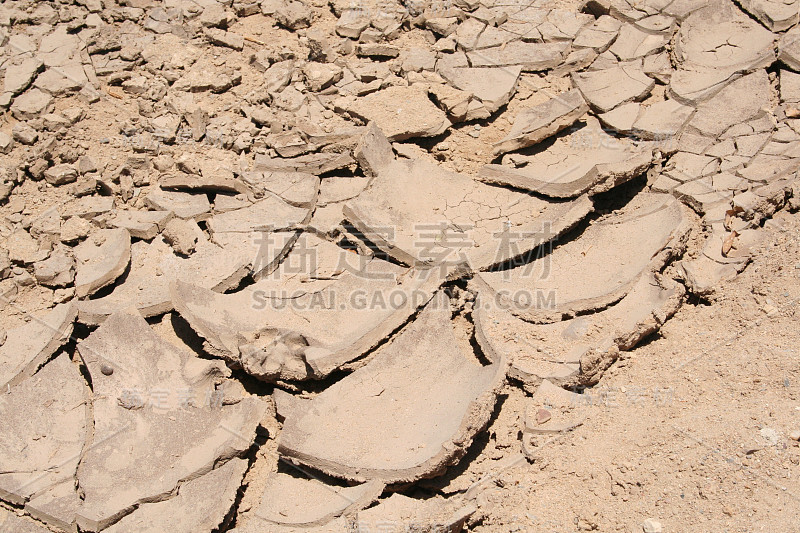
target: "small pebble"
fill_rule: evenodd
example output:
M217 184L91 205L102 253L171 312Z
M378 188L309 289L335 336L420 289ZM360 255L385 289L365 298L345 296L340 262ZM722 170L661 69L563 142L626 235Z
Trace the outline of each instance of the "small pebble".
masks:
M642 524L642 528L645 533L662 533L663 529L661 523L651 518L646 520Z
M111 366L104 364L102 365L101 366L101 371L104 375L109 376L113 374L114 370Z
M794 430L789 433L789 438L792 440L796 441L800 441L800 430Z
M543 424L550 420L551 418L551 414L548 410L540 408L537 412L536 420L539 425Z

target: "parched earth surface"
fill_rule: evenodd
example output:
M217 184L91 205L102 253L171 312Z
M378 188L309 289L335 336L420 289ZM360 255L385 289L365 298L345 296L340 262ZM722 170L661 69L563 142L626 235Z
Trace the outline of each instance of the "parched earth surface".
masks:
M800 404L797 311L800 289L800 1L796 0L483 0L332 0L5 0L0 12L0 532L350 532L797 531L800 512Z

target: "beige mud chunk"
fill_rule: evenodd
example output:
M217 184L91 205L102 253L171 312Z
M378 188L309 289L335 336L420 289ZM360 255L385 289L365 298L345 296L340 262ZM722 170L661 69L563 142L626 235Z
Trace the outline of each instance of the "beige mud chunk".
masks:
M308 528L327 524L339 516L352 514L366 507L376 501L385 487L383 483L374 481L350 487L333 485L314 479L308 479L282 473L270 473L259 504L252 511L238 518L249 525L241 530L266 531L273 525L300 528Z
M732 126L750 120L766 113L765 109L769 109L772 93L767 71L760 70L741 78L731 83L714 96L700 105L688 125L689 130L711 138L716 138Z
M239 209L213 215L207 222L208 229L212 234L237 232L238 233L247 233L260 230L288 230L309 222L311 215L311 209L295 207L287 203L280 198L273 195L268 195L263 199L249 206Z
M383 59L396 57L400 54L400 50L397 46L381 43L361 43L356 46L356 55L363 57L383 58Z
M0 153L7 154L14 148L14 140L11 135L4 132L0 132Z
M726 173L721 173L714 176L705 176L696 180L687 182L680 185L674 189L673 194L687 205L696 211L698 214L705 215L709 214L715 207L728 204L734 195L734 191L727 188L715 186L715 180L724 178L729 175L734 181L742 181L741 179Z
M247 191L246 186L239 180L234 177L232 172L221 169L214 169L218 172L207 172L202 175L182 173L177 173L167 176L160 180L159 184L163 189L180 191L199 192L246 193Z
M711 224L712 232L706 241L700 256L690 261L682 261L680 265L683 271L685 280L692 293L703 296L708 296L712 294L720 283L734 279L747 265L751 260L754 252L764 238L758 230L746 229L735 232L728 231L722 223Z
M75 486L75 479L73 474L52 487L31 497L25 506L26 513L56 530L71 532L77 531L76 518L81 502Z
M201 531L213 531L225 524L226 518L234 503L248 464L246 459L234 458L210 472L182 484L177 495L165 501L141 505L136 511L103 531L110 533L127 533L135 531L158 531L174 533L193 533Z
M532 461L536 459L541 448L537 446L539 439L552 438L553 434L565 433L581 426L586 419L599 409L591 405L592 398L585 395L563 389L547 380L543 380L540 384L526 406L522 431L522 450L527 458Z
M649 273L640 277L628 294L614 305L598 312L548 324L531 324L516 317L494 299L491 294L485 294L479 282L473 284L480 294L474 313L476 336L482 336L495 352L507 357L510 363L509 376L523 383L527 387L536 387L541 379L549 379L555 382L574 384L595 377L591 375L579 376L582 362L590 361L595 355L606 355L606 367L613 361L617 350L630 350L642 340L659 329L679 308L684 291L682 286L671 280ZM587 364L582 373L589 374L592 370Z
M625 22L635 22L647 17L657 14L659 10L657 6L663 4L659 2L651 2L647 1L643 2L632 0L592 0L586 4L586 11L596 16L603 15L608 15Z
M178 254L183 256L187 256L194 252L196 244L202 236L202 231L194 220L172 219L166 226L163 232L164 240L171 245L174 251Z
M435 498L424 500L419 500L395 493L375 506L358 513L356 524L359 530L372 530L379 527L387 533L403 533L410 530L461 532L466 522L477 510L473 504L464 502L458 499L451 501Z
M305 208L310 208L314 206L319 191L320 179L315 175L304 172L263 171L245 172L242 176L243 181L250 187L254 195L259 198L271 195L277 196L291 206Z
M782 69L780 72L780 94L781 102L794 104L795 108L800 102L800 74L788 70Z
M683 105L675 100L666 100L649 106L643 106L631 128L637 137L647 140L655 140L665 144L673 139L680 133L694 111L692 107ZM664 146L661 146L662 151L667 151Z
M449 128L451 124L444 113L431 102L424 90L417 87L407 87L393 86L352 101L345 106L346 111L366 121L374 122L385 134L388 139L394 141L404 140L417 137L430 137L440 135Z
M77 181L78 173L74 166L67 164L59 164L51 167L45 171L44 175L46 182L52 185L59 186Z
M401 51L400 56L402 63L402 70L406 73L410 72L433 71L435 67L436 59L436 52L426 47L415 46Z
M640 58L657 53L664 50L665 46L669 43L671 37L671 33L661 33L649 31L645 31L632 24L624 24L620 30L617 38L608 50L621 61L628 61Z
M0 524L5 530L17 533L51 533L51 530L47 528L39 522L26 516L19 516L12 511L7 510L4 508L0 508Z
M795 27L784 34L779 43L779 52L778 59L793 70L800 71L800 27Z
M71 284L75 275L75 260L62 248L53 251L49 258L34 265L34 276L39 283L48 287L64 287Z
M65 243L74 243L88 236L92 228L92 224L84 218L76 216L72 216L62 223L61 227L60 240Z
M381 250L406 265L441 266L445 269L467 264L474 269L482 269L523 254L569 229L588 214L592 209L590 201L585 197L569 202L556 203L511 190L481 183L466 175L449 171L426 159L397 159L382 170L365 191L345 205L344 213L348 221ZM543 224L546 220L551 234L543 235Z
M745 15L730 0L714 0L705 7L694 12L683 22L675 41L674 57L680 68L673 73L670 82L670 95L685 105L694 105L711 97L740 76L768 66L775 61L774 41L778 38ZM784 38L785 43L788 38L788 34Z
M60 211L63 219L67 219L74 216L78 216L85 219L91 219L100 214L110 211L114 208L115 197L107 196L84 196L67 202Z
M275 20L282 26L290 30L297 30L309 27L315 14L307 5L299 1L290 0L290 1L281 3L274 14Z
M8 252L9 259L13 262L25 264L32 264L47 258L49 254L49 250L36 240L26 231L20 229L12 233L7 239L4 244Z
M489 366L481 366L474 354L463 351L455 336L449 302L441 293L388 345L381 348L370 362L308 401L305 409L287 416L279 442L279 454L334 476L355 481L377 480L386 483L408 482L437 475L464 455L474 436L488 422L506 371L504 360L494 360Z
M39 132L24 122L18 122L12 129L11 136L5 134L4 140L3 153L7 153L12 150L14 141L27 145L31 145L35 144L39 137Z
M432 84L429 89L429 93L439 107L445 111L450 119L455 122L460 122L477 118L488 118L490 114L483 104L476 100L471 93L459 90L449 85L443 84ZM473 116L470 114L471 108L478 104L486 111L480 116Z
M654 80L645 75L640 66L635 63L626 63L609 69L576 73L572 74L573 82L591 106L598 112L606 113L624 103L642 100L651 92L655 84Z
M776 36L746 15L731 0L713 0L704 7L694 12L682 23L675 42L674 56L681 67L688 70L715 69L729 73L737 71L748 72L769 66L775 60L774 43Z
M494 145L493 152L497 155L522 148L534 145L570 126L588 111L588 107L578 90L570 90L534 107L525 109L515 118L511 131L505 138Z
M78 345L78 350L91 376L93 387L94 433L84 452L77 479L85 498L78 515L78 526L89 531L100 531L144 503L157 501L176 490L183 481L208 473L218 464L245 453L254 440L256 427L265 413L265 405L257 398L249 397L227 406L216 393L229 371L215 362L199 360L194 354L160 338L141 316L132 311L116 313Z
M563 316L603 308L618 301L628 293L642 274L659 269L673 257L683 252L689 229L689 222L683 207L674 197L661 194L639 194L630 204L620 211L592 224L577 238L553 249L551 253L505 271L484 272L475 278L487 284L495 301L503 305L516 316L535 323L548 323L561 320Z
M640 175L650 167L653 158L651 146L639 145L627 139L614 137L603 131L597 119L589 116L584 124L580 124L568 134L556 138L551 146L531 156L517 156L514 162L527 162L522 168L515 168L505 165L487 165L480 170L479 179L485 182L511 186L557 198L574 198L586 193L591 195L607 191Z
M345 219L343 212L344 202L337 202L324 205L320 205L315 209L311 220L308 225L308 230L323 237L332 239L341 233L341 224Z
M256 281L272 273L290 251L301 234L300 230L294 231L277 231L273 232L265 230L264 231L215 233L212 238L212 242L221 247L229 254L233 254L248 259L247 265L249 274ZM196 223L191 229L191 234L195 234L197 242L205 239ZM164 234L165 241L169 235Z
M760 21L770 30L774 32L780 32L788 29L797 24L800 17L800 3L796 0L740 0L739 4L746 11L755 17Z
M343 72L341 67L334 64L310 62L304 66L302 70L310 89L315 92L320 91L339 81L342 77Z
M703 155L687 152L680 151L672 156L664 168L665 170L664 174L681 183L694 181L701 177L706 177L715 174L719 172L719 161L714 157L710 155ZM709 190L714 190L710 186Z
M467 53L472 67L494 67L521 66L523 72L534 72L548 70L558 66L564 59L569 46L568 42L546 43L538 43L514 41L505 45L472 51Z
M53 97L47 93L35 88L34 88L17 97L11 107L10 111L15 118L22 121L34 119L46 113L53 101Z
M87 409L84 405L85 395L85 383L76 365L72 363L67 355L62 353L36 373L9 389L4 384L0 410L0 415L5 422L0 441L0 457L3 467L0 477L0 498L16 505L22 505L32 496L65 480L73 480L86 437L87 419Z
M316 176L340 169L346 168L352 165L354 161L349 153L321 152L305 154L287 159L278 157L274 158L262 158L256 155L256 166L258 170L263 170L277 172L295 172L309 174Z
M181 279L214 291L224 291L235 287L247 273L252 258L240 253L232 253L208 241L198 242L194 254L188 258L182 258L174 254L170 246L160 237L149 243L140 240L131 246L131 268L124 281L115 287L111 293L100 298L80 301L78 318L83 324L98 325L108 316L123 309L134 307L147 317L169 312L172 308L168 285L174 280Z
M365 176L343 176L328 177L321 181L318 203L318 207L336 203L344 202L355 198L366 188L369 182L369 178Z
M509 102L516 90L522 69L520 66L485 68L473 68L465 65L437 69L440 75L456 88L462 91L473 94L477 99L481 101L489 113L493 113ZM443 64L443 59L438 61Z
M599 53L604 53L614 41L622 24L620 21L608 15L603 15L591 24L584 26L576 36L573 45L576 48L590 48Z
M32 82L43 65L42 61L36 58L30 57L24 57L21 61L7 66L4 75L3 93L6 93L10 97L18 94L25 90Z
M668 84L673 76L674 72L669 52L665 50L659 53L647 56L642 60L643 70L647 75L655 79L662 84Z
M165 211L172 211L178 218L193 218L201 220L207 216L211 209L208 197L204 194L193 194L184 192L172 191L164 191L160 189L154 189L145 195L145 203L149 206L154 209Z
M146 240L150 240L153 238L165 228L168 222L175 214L170 211L147 211L125 210L116 210L107 223L111 228L123 228L130 232L131 237Z
M245 207L253 203L250 198L243 194L233 195L217 194L214 200L213 209L215 213L231 211Z
M71 334L76 312L74 304L60 304L48 313L34 318L25 325L8 330L6 342L0 346L0 360L4 363L0 369L0 389L6 389L33 375L40 366L60 347L66 342Z
M131 254L131 242L129 232L124 229L98 230L86 240L74 248L77 264L77 271L75 284L77 298L83 298L114 282L127 268L130 262Z
M358 39L361 33L370 26L370 20L361 9L344 9L336 25L336 33L341 36L353 39Z
M732 81L740 77L740 73L718 69L701 67L697 69L687 70L678 70L673 73L669 85L669 94L671 98L685 105L696 105L712 97Z
M377 259L365 259L312 236L304 236L274 274L235 294L222 295L185 283L176 283L172 289L173 304L180 314L205 341L205 351L243 367L245 371L263 380L321 378L342 365L364 354L405 323L412 314L429 300L440 280L432 274L404 274L405 269Z
M195 63L178 79L174 82L173 87L175 90L191 92L192 93L210 91L217 93L225 92L232 87L241 83L241 72L230 69L219 68L213 65L209 60L202 59Z
M633 125L638 117L642 107L640 103L632 102L620 106L606 113L599 114L598 117L604 126L622 134L628 134L632 133Z
M372 177L376 176L381 169L389 165L394 159L391 145L386 137L375 122L370 122L364 134L360 140L354 152L355 157L358 163L365 175Z
M744 158L747 165L736 170L736 174L755 185L768 184L776 184L788 177L797 170L800 153L800 143L795 142L788 143L768 143L761 152L748 161ZM740 136L736 145L744 144Z
M207 28L202 31L206 37L211 43L219 46L223 46L231 48L235 50L242 50L244 45L244 39L241 35L215 28Z

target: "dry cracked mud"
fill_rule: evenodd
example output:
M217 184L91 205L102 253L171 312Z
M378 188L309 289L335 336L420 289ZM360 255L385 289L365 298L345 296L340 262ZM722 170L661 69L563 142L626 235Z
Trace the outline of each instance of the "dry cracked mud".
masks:
M800 429L795 304L800 298L800 3L796 0L168 0L5 0L0 7L0 531L12 533L463 531L795 531L799 509Z

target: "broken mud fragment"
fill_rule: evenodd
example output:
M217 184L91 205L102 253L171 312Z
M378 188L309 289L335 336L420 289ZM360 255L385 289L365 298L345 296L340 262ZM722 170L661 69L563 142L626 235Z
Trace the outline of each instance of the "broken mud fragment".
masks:
M48 359L58 349L70 339L76 314L75 304L59 304L49 312L39 316L35 316L26 324L8 331L6 340L0 347L0 360L3 364L0 368L0 389L6 390L34 374Z
M405 160L397 159L381 170L362 194L345 204L344 215L371 243L394 259L406 265L427 268L438 266L448 271L465 265L474 270L484 269L525 253L567 231L591 211L591 203L585 196L569 202L551 202L513 190L484 184L466 175L448 171L424 159Z
M655 81L648 77L637 63L622 63L612 68L571 74L574 83L589 104L596 112L605 113L627 102L643 100L651 92L655 85Z
M78 343L78 351L91 377L94 394L92 405L94 420L93 435L82 456L77 478L83 501L78 517L78 526L87 531L100 531L132 512L140 505L167 499L187 481L206 474L216 466L245 453L255 437L255 429L265 412L265 406L258 398L248 397L232 405L225 405L216 391L230 371L214 362L201 360L186 349L179 348L161 339L136 311L122 311L111 316L86 339ZM103 371L106 366L114 370L110 374Z
M392 141L400 141L417 137L434 137L443 133L452 125L443 112L432 103L424 90L417 87L390 87L368 95L343 105L345 111L366 121L373 122L383 131L388 139Z
M266 197L272 195L276 196L291 206L302 208L310 208L314 206L319 191L320 181L316 175L300 172L266 171L244 173L242 179L251 189L256 198Z
M265 198L251 205L242 208L213 215L207 221L207 226L212 235L218 233L246 233L262 230L271 231L292 229L308 222L311 216L311 209L307 207L296 207L288 203L281 198L268 193ZM316 192L311 202L316 200Z
M174 533L192 533L200 531L212 531L226 525L226 518L235 502L248 464L246 459L235 457L206 474L183 483L178 494L164 501L141 505L136 511L103 531L110 533L126 533L134 531L168 531Z
M796 25L800 19L800 3L796 0L780 1L782 0L740 0L739 3L743 9L755 17L765 26L771 31L776 32L784 31Z
M265 531L276 525L282 528L312 528L316 526L324 526L339 516L353 514L370 505L377 500L385 487L383 483L375 481L349 487L333 485L316 479L308 479L278 472L270 473L263 491L260 504L241 518L247 525L237 529L243 531Z
M374 528L381 524L387 533L403 533L411 528L423 531L445 531L457 533L461 531L467 521L477 510L474 504L457 499L450 501L433 498L426 500L420 500L395 493L375 506L359 513L353 524L360 529Z
M731 83L714 96L700 105L687 126L689 130L714 139L719 136L732 126L758 117L766 113L765 108L768 108L772 93L767 72L763 70L758 70Z
M619 212L594 222L577 238L559 246L527 263L507 270L484 272L476 275L476 281L484 284L493 301L503 306L516 316L535 323L558 322L562 317L600 309L617 302L629 292L643 274L660 270L669 260L682 253L690 226L684 207L670 195L652 194L639 194L634 201Z
M320 379L340 366L361 356L406 322L416 310L430 299L441 280L433 273L416 273L381 260L361 258L330 243L306 235L273 274L236 294L223 295L186 283L177 283L172 288L172 301L179 313L206 342L205 350L242 368L248 373L262 380L288 379L293 380Z
M30 499L63 481L73 481L89 427L85 402L85 384L78 369L65 353L61 353L38 372L10 388L4 385L0 409L0 413L6 424L0 438L0 457L3 467L0 477L0 499L15 505L23 505Z
M108 316L129 307L134 307L147 317L159 315L172 310L172 305L169 294L169 285L173 280L182 279L212 290L224 291L236 286L247 273L254 258L251 253L251 246L237 253L230 253L223 248L206 240L197 242L195 252L188 258L177 256L162 236L150 242L138 241L131 246L130 272L117 283L109 294L93 299L82 300L78 305L78 320L83 324L98 325Z
M588 107L580 94L578 90L570 90L551 99L544 103L534 107L523 110L515 119L511 131L506 138L495 144L493 152L496 155L534 145L570 126L588 111Z
M581 375L582 366L596 354L608 354L605 358L606 365L613 362L615 350L631 350L642 340L659 329L679 309L684 291L680 285L669 279L649 273L640 277L627 295L617 303L596 312L548 324L531 324L517 318L482 289L480 283L472 284L479 295L473 315L477 335L483 336L496 352L508 357L510 363L509 376L529 388L537 386L543 378L558 383L577 384L600 377ZM589 366L583 368L583 374L588 374Z
M508 165L487 165L481 169L478 178L487 183L507 185L524 190L529 190L552 198L575 198L585 193L591 195L607 191L644 173L651 166L653 159L653 148L647 144L637 144L627 139L615 137L604 132L596 118L590 117L583 123L579 123L566 134L556 138L552 145L534 155L515 157L515 163L525 165L520 168L514 168Z
M128 267L131 256L131 243L129 231L125 229L98 230L75 248L75 253L77 268L75 283L76 297L83 298L114 282Z
M440 294L391 343L380 348L368 364L331 386L308 402L304 411L291 413L287 416L279 443L279 454L336 477L363 482L376 480L387 484L411 481L440 474L463 455L475 435L488 422L499 388L505 377L505 359L497 359L487 366L482 366L472 353L465 353L455 338L449 302Z

